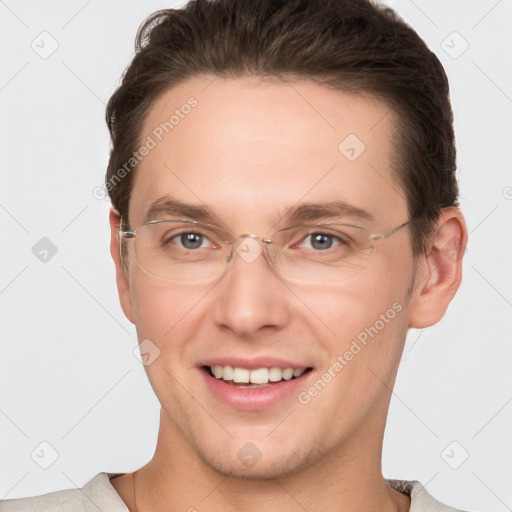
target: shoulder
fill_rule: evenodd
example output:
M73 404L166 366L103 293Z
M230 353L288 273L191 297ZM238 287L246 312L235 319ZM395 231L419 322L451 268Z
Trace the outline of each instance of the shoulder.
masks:
M130 512L110 483L110 477L118 473L107 473L103 472L96 475L81 488L61 490L37 496L15 499L0 500L0 512L101 512Z
M394 489L405 494L410 496L411 500L411 504L409 512L464 512L459 509L449 506L440 502L430 495L423 485L419 481L413 480L414 481L391 479L386 479L387 483Z

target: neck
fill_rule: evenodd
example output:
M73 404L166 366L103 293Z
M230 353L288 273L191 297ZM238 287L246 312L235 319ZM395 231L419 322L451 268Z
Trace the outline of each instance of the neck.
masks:
M212 512L234 512L240 510L251 512L264 510L270 512L283 510L316 512L329 510L386 512L409 511L410 498L390 488L383 478L380 464L382 449L382 429L363 428L341 446L327 454L317 457L318 461L287 475L270 480L256 480L235 478L218 472L201 460L187 441L162 412L157 448L151 461L137 471L135 500L137 505L137 512L180 510L200 511L205 508ZM365 427L372 426L367 422Z

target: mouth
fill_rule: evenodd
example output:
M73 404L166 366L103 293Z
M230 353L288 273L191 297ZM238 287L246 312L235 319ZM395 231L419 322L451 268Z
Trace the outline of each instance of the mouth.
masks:
M231 386L244 389L255 389L264 388L277 385L280 383L298 379L303 375L308 373L313 369L310 367L294 368L269 367L263 367L254 369L250 369L239 367L215 365L216 366L203 366L202 368L210 377L221 381Z
M208 393L216 402L233 409L252 412L269 410L278 405L280 413L284 404L293 405L301 389L305 389L315 372L313 367L295 367L286 365L280 366L264 366L260 363L253 362L247 365L253 368L248 368L243 366L211 364L202 365L198 368L203 377Z

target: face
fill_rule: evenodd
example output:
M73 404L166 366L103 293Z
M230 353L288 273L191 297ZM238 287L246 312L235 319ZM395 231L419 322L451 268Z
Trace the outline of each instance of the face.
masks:
M361 450L377 450L408 325L409 296L415 278L408 226L375 244L363 273L343 282L286 280L274 271L264 254L250 262L235 252L227 271L218 280L169 282L154 279L142 270L135 259L133 240L127 240L127 274L117 273L123 311L136 325L139 341L147 340L157 357L145 369L162 407L160 437L215 470L240 477L273 478L334 461L339 453L360 455ZM135 174L128 221L133 230L142 225L152 204L164 198L209 210L213 214L204 221L221 225L236 235L247 233L270 238L283 224L287 210L342 201L369 213L367 218L336 212L319 212L307 223L344 222L363 227L373 234L384 233L408 220L405 196L393 173L393 116L388 107L374 98L337 92L307 81L265 82L254 79L196 79L170 90L154 104L145 121L140 140L156 142L140 162ZM230 378L229 365L242 380L253 369L264 381L267 368L276 379L287 375L286 368L297 370L295 378L251 387L211 376L209 366ZM152 220L177 217L171 211L158 213ZM172 129L161 127L175 113Z

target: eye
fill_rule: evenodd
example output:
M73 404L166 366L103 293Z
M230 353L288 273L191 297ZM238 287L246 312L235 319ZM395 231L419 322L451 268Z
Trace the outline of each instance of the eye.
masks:
M301 244L302 247L311 248L320 251L327 250L334 246L337 246L345 242L339 237L328 233L316 232L315 233L311 233L306 236Z
M203 244L208 238L198 233L188 232L190 233L182 233L172 238L175 239L179 239L179 243L186 249L197 249L202 247Z
M333 236L321 233L315 233L308 236L309 241L310 239L310 244L314 249L321 250L330 249L334 242Z

